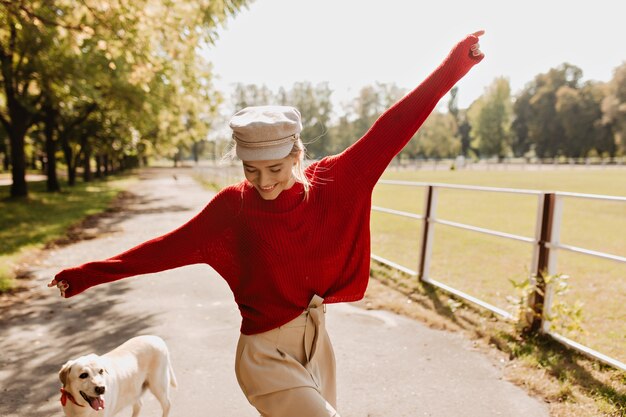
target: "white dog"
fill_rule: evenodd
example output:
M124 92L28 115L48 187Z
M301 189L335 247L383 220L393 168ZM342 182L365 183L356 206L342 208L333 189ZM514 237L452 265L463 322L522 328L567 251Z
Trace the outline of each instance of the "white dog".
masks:
M168 349L164 341L156 336L139 336L129 340L115 349L101 356L91 354L69 361L63 365L59 373L59 377L63 385L61 399L64 412L67 417L112 417L127 406L132 405L132 417L137 417L142 405L141 397L147 388L153 393L160 403L163 411L162 417L167 417L170 410L170 386L176 387L176 380L170 362Z

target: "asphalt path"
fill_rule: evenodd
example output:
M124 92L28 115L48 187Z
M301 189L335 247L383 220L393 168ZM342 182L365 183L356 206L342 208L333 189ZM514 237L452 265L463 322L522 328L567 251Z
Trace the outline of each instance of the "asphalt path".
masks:
M190 170L153 169L142 172L139 182L131 188L132 197L124 210L102 217L97 226L97 237L48 251L30 265L29 287L12 306L0 309L0 417L38 417L63 416L59 399L60 382L57 373L67 360L89 353L103 354L131 337L142 334L157 334L168 343L179 387L172 392L172 417L258 417L239 389L233 368L240 318L230 290L220 276L208 266L198 265L132 278L93 288L71 299L60 299L57 290L45 287L50 278L62 268L108 257L175 228L193 216L210 200L212 193L201 188L190 176ZM540 417L549 415L546 405L504 379L500 364L477 350L461 334L429 329L422 323L384 311L364 310L350 303L328 306L327 325L337 356L339 413L344 417L462 416L469 417L506 416ZM147 393L142 416L161 416L159 404ZM132 411L128 408L119 417L129 417Z

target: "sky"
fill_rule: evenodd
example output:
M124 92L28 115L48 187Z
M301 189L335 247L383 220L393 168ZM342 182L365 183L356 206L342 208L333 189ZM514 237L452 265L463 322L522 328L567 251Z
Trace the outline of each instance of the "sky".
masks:
M235 83L266 85L275 92L281 85L289 90L295 82L307 81L316 84L327 81L333 92L334 111L341 112L341 105L355 97L363 86L378 82L393 83L408 90L419 84L445 57L454 44L467 34L483 28L486 32L479 42L486 58L459 82L459 106L466 109L496 78L503 76L509 79L513 94L517 93L538 74L567 62L583 69L583 80L609 81L614 69L626 61L626 0L527 0L523 1L491 0L443 0L426 2L415 0L257 0L227 22L216 43L206 51L207 58L212 62L216 88L229 96Z

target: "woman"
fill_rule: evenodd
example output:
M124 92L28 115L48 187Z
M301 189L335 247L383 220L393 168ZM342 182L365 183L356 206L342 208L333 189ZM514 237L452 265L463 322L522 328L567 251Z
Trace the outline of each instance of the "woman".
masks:
M199 214L178 229L103 261L89 263L62 271L47 285L59 287L62 297L71 297L95 285L136 275L156 272L196 263L208 263L224 278L232 290L242 316L241 334L237 348L235 368L239 384L251 404L265 417L320 416L337 416L334 354L324 323L324 304L355 301L363 297L369 278L370 247L369 224L372 191L377 181L394 156L401 150L450 88L484 57L478 46L480 31L468 36L456 45L441 65L416 88L382 114L366 134L342 153L325 158L303 169L304 148L299 137L302 126L299 112L290 106L249 107L236 113L230 122L237 155L243 162L246 180L227 187L218 193Z

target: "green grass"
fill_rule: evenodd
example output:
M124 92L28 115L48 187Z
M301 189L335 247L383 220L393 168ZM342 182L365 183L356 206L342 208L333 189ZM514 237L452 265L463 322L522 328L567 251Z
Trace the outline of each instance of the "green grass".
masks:
M506 297L520 297L509 280L521 281L529 276L533 248L531 244L499 238L436 224L430 274L432 278L486 301L500 308L514 312L514 306ZM622 300L626 299L626 265L589 256L560 251L557 256L557 273L569 275L569 292L554 300L571 306L577 301L582 303L581 332L574 330L565 317L554 325L559 333L626 363L626 311ZM626 168L582 169L527 171L388 171L383 178L435 183L443 183L626 196ZM448 189L440 189L436 217L448 220L533 238L535 234L538 196ZM626 203L590 200L566 197L564 201L560 239L562 243L626 257ZM418 268L419 241L422 231L421 221L400 218L389 214L372 212L372 249L374 253L414 270ZM422 214L425 200L424 187L377 185L373 198L374 205Z
M65 235L68 228L88 216L97 214L107 209L115 196L132 180L127 177L115 177L108 180L80 183L73 187L62 184L63 191L59 193L49 193L45 191L45 181L29 183L29 197L25 199L9 199L9 186L0 186L0 226L0 292L11 290L14 285L14 272L13 267L24 254L30 250L41 248L47 244Z

